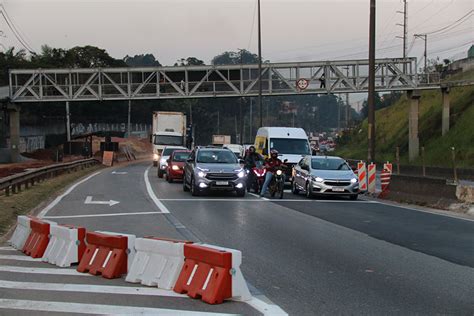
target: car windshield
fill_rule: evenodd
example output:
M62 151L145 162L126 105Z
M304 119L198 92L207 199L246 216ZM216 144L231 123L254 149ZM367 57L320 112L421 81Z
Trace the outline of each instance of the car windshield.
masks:
M199 163L233 163L231 164L237 163L237 159L235 155L235 154L230 151L224 150L201 150L203 151L199 151L197 159L198 164Z
M169 156L171 155L173 151L177 150L179 148L165 148L163 151L162 155L165 156Z
M181 136L160 135L156 135L154 138L154 144L157 145L169 145L182 146L183 144L183 137Z
M312 158L312 169L321 170L351 170L350 168L345 161L346 160L340 159L339 159L317 158Z
M310 149L308 141L305 139L301 139L279 138L271 138L270 149L275 149L281 154L289 154L306 155L310 155Z
M173 156L173 161L178 162L183 162L187 160L190 154L190 152L176 152Z

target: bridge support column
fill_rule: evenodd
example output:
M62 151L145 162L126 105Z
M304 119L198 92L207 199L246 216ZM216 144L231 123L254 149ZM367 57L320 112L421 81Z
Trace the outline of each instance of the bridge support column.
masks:
M12 104L10 104L6 107L9 113L10 135L10 156L11 162L15 163L20 161L20 151L19 147L20 143L20 106Z
M419 113L419 104L421 96L416 92L411 90L407 92L407 96L410 103L409 114L409 162L413 161L419 157L419 137L418 135L419 131L418 127Z
M442 134L443 136L448 133L448 132L450 128L450 107L449 88L441 88L442 96L443 109L442 110Z

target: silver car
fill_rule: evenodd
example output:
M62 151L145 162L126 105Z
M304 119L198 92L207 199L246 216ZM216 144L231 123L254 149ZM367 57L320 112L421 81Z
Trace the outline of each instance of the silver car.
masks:
M220 148L198 147L191 154L184 167L183 186L183 191L191 191L192 195L200 195L207 192L216 190L225 191L235 191L239 197L244 197L246 190L246 172L241 166L238 159L231 150Z
M292 184L292 193L297 194L304 192L308 198L318 195L339 196L348 196L353 200L358 199L359 189L359 185L357 177L345 160L339 157L331 156L304 156L301 160L294 168L294 180Z

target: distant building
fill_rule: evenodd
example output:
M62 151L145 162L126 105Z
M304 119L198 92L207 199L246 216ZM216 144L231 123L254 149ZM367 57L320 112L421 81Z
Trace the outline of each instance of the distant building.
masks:
M472 45L468 51L468 58L473 58L474 56L474 45Z

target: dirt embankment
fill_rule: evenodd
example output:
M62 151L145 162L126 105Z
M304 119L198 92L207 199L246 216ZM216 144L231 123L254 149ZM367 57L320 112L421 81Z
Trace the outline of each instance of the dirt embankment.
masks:
M29 159L29 160L20 163L0 164L0 178L6 177L15 174L24 172L30 169L38 168L58 163L55 161L56 153L56 149L41 149L31 153L22 153L22 156ZM119 142L119 152L121 152L122 148L127 147L137 156L143 156L152 152L152 146L148 139L138 138L133 137L125 138L112 137L112 142ZM98 137L93 137L92 144L92 150L94 153L94 157L101 158L100 147L100 143L104 141L104 138ZM62 162L69 162L77 160L84 159L84 157L79 155L68 155L63 157Z

